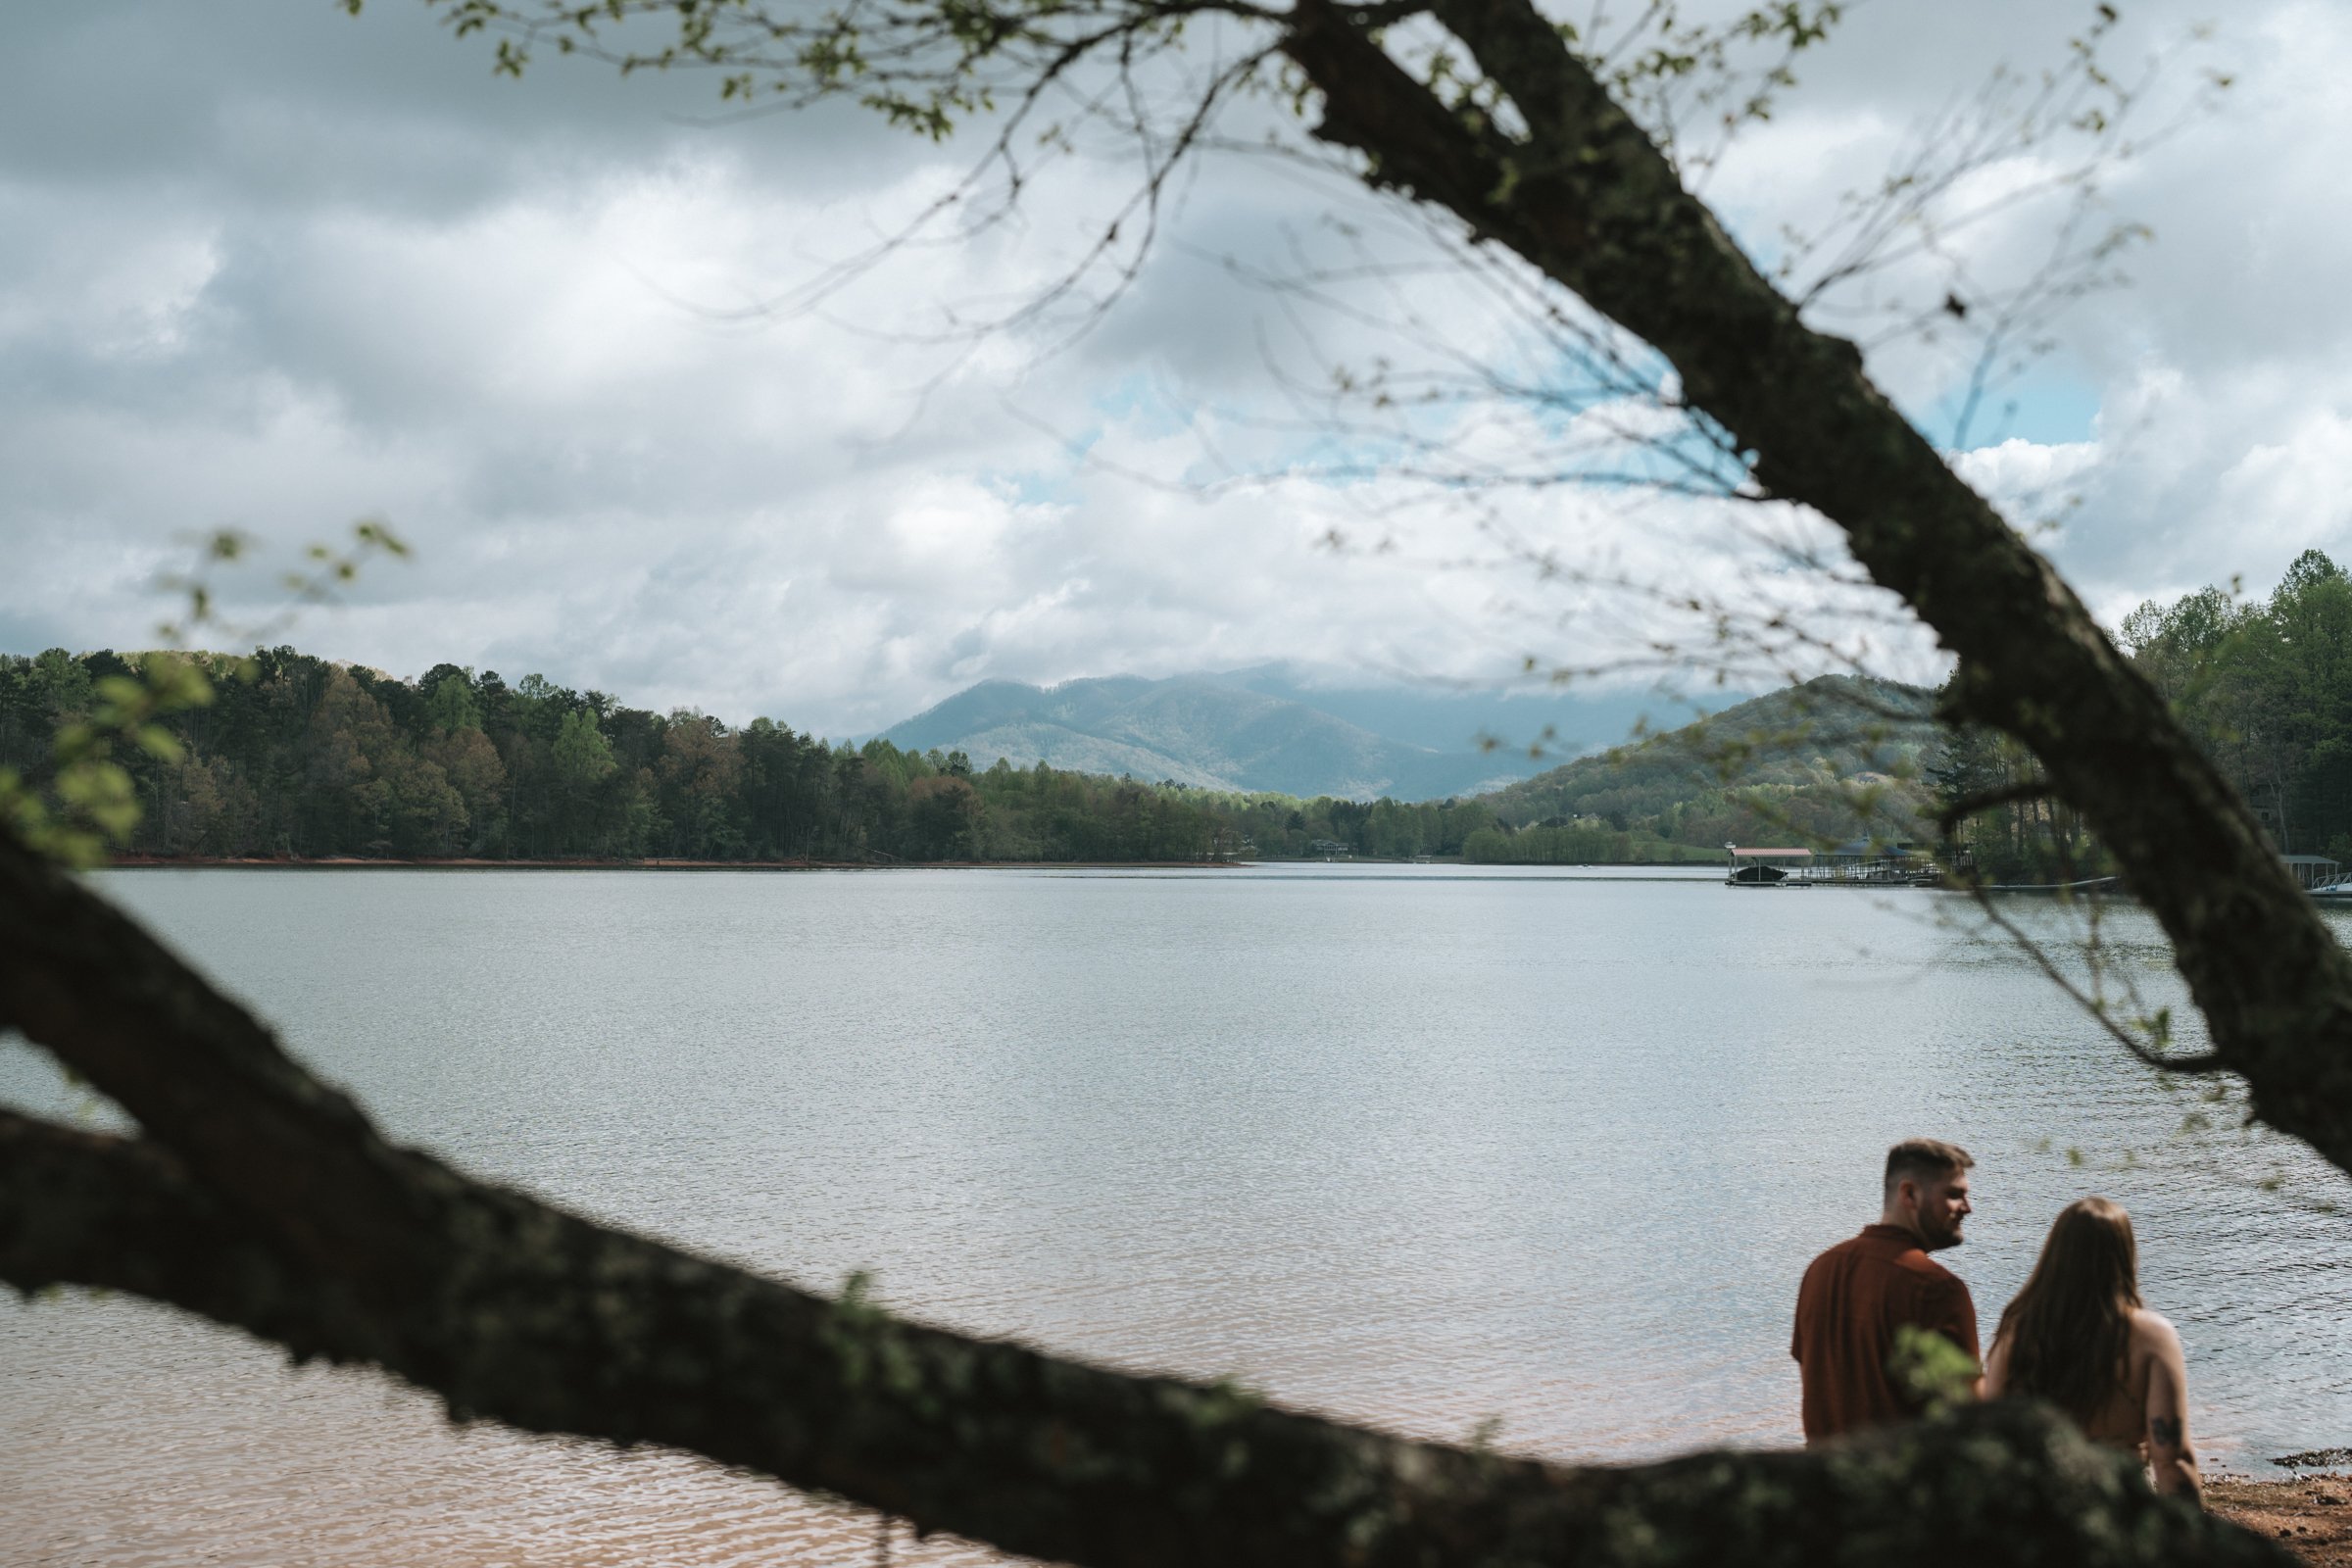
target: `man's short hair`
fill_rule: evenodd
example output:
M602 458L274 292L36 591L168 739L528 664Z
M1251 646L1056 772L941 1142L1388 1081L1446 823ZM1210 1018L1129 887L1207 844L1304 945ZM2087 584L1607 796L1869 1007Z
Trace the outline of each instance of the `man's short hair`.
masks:
M1916 1138L1902 1141L1891 1147L1886 1155L1884 1189L1891 1195L1903 1179L1913 1179L1924 1184L1947 1180L1956 1173L1973 1168L1975 1161L1965 1150L1954 1144L1936 1139Z

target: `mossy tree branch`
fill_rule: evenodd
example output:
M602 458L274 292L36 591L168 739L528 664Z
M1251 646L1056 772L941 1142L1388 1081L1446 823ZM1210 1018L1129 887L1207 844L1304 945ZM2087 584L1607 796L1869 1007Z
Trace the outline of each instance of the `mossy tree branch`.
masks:
M1575 1469L1415 1442L1275 1408L1231 1388L1127 1375L900 1320L853 1297L835 1300L580 1218L385 1142L351 1102L311 1077L255 1021L99 897L0 834L0 1014L133 1113L143 1131L127 1137L74 1130L0 1111L0 1276L25 1292L64 1282L127 1290L255 1333L302 1356L377 1365L442 1396L452 1411L532 1430L681 1447L1020 1552L1104 1568L1214 1563L1281 1568L1451 1564L1877 1564L1900 1555L1946 1561L2139 1565L2283 1563L2273 1545L2162 1499L2046 1412L2013 1405L1977 1410L1832 1451L1704 1454L1658 1465Z
M901 1321L853 1298L834 1301L565 1213L384 1142L354 1103L303 1072L259 1025L112 907L0 833L0 1026L19 1028L122 1105L142 1129L127 1140L0 1118L0 1276L27 1290L62 1281L112 1286L190 1308L308 1354L377 1365L440 1395L454 1410L534 1430L676 1446L1018 1551L1088 1564L1884 1563L1890 1560L2090 1564L2285 1562L2278 1548L2147 1494L2120 1461L2028 1407L1977 1408L1827 1451L1703 1454L1659 1465L1575 1469L1417 1443L1268 1407L1232 1390L1122 1374ZM1756 486L1836 522L1874 580L1904 598L1963 661L1965 708L2024 741L2109 845L2167 930L2220 1053L2249 1082L2260 1114L2352 1170L2352 966L2267 848L2248 814L2063 583L1870 384L1853 345L1811 330L1681 184L1669 163L1529 0L1441 0L1429 12L1466 47L1525 128L1448 103L1386 53L1375 25L1398 15L1298 0L1287 14L1210 5L1268 31L1309 83L1320 136L1365 157L1364 178L1445 209L1656 348L1679 371L1683 398L1750 457ZM997 62L1004 37L1049 48L1068 8L1022 6L1020 27L949 30ZM839 43L823 16L970 18L986 8L821 13L814 44ZM755 17L757 6L680 6L682 16ZM659 11L631 0L586 13Z

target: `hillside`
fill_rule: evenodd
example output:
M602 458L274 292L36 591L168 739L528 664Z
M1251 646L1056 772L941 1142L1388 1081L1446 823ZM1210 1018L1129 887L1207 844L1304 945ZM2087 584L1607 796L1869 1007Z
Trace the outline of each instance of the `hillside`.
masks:
M1919 771L1922 751L1936 733L1926 689L1852 676L1826 676L1738 705L1668 733L1573 761L1505 787L1483 799L1508 828L1599 829L1691 845L1918 835L1916 813L1928 795Z
M883 738L907 751L962 752L983 768L1001 756L1023 767L1043 760L1051 767L1237 791L1365 800L1381 797L1415 802L1478 793L1523 775L1536 764L1507 752L1446 751L1388 738L1292 696L1252 689L1241 680L1215 676L1180 676L1157 680L1135 677L1078 679L1046 689L1009 681L983 682L884 732Z

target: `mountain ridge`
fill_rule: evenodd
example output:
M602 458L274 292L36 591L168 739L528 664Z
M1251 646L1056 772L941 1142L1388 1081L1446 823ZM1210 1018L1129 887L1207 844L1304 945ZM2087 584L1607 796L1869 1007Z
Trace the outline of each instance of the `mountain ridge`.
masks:
M881 733L881 738L912 751L961 751L983 767L1001 756L1021 766L1043 760L1051 766L1249 793L1269 792L1311 798L1428 800L1480 794L1525 776L1538 764L1504 749L1445 751L1381 734L1278 689L1292 683L1260 666L1226 674L1081 677L1047 687L1001 679L981 681Z

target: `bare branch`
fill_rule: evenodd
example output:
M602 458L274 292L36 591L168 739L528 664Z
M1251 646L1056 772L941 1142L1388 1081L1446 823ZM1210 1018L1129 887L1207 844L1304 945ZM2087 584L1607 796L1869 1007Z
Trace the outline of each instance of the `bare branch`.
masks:
M2103 999L2078 985L2049 952L2000 907L1992 892L1977 886L1970 889L1986 920L1999 929L2039 970L2104 1031L2144 1064L2169 1072L2186 1075L2204 1075L2230 1069L2231 1063L2222 1052L2207 1052L2185 1056L2172 1056L2152 1050L2129 1028L2118 1022Z

